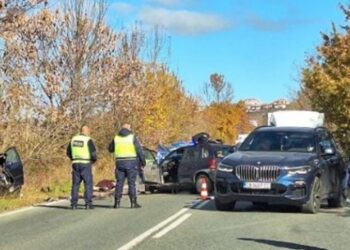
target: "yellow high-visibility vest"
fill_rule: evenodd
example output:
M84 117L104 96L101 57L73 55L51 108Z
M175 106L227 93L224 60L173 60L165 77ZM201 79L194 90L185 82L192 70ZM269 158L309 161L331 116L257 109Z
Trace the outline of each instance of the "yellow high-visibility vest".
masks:
M72 161L74 163L90 163L91 161L91 157L88 145L88 143L91 138L87 136L78 134L80 135L78 135L74 136L71 141L71 145Z
M134 135L132 134L129 135L124 137L117 135L114 138L114 146L115 144L114 154L116 159L121 158L136 158L137 156L136 147L135 149L134 140Z

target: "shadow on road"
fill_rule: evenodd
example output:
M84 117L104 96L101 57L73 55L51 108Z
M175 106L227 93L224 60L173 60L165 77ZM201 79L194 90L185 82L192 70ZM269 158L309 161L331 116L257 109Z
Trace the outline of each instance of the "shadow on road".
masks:
M301 213L301 209L299 207L282 205L278 205L256 204L254 205L250 202L245 202L237 202L232 212L257 212L280 213ZM326 206L322 206L322 207L319 213L329 214L333 214L337 216L346 217L350 217L350 207L340 208L330 208ZM215 202L212 200L207 203L207 204L200 208L195 208L196 210L209 211L215 212L218 211L215 206Z
M331 214L342 217L350 217L350 207L348 206L346 206L342 208L332 208L325 206L326 207L322 207L321 211L319 212L327 214Z
M329 249L304 245L288 242L271 240L261 239L243 238L238 238L239 240L246 241L251 241L259 243L277 247L290 249L303 250L327 250Z
M65 206L53 205L37 205L34 207L38 207L49 208L58 209L71 210L71 207L66 205ZM104 205L94 204L94 207L97 208L114 209L113 206L114 205ZM85 205L78 205L77 209L80 210L85 210ZM128 206L124 206L126 207L122 207L119 209L130 208L129 206Z
M234 209L231 211L236 212L263 212L290 213L295 213L300 212L300 208L291 206L275 205L266 205L264 204L254 205L250 202L237 202ZM216 212L218 211L215 206L215 201L211 200L204 206L200 208L195 208L198 210L209 211Z
M62 209L71 210L71 207L70 206L66 206L52 205L36 205L33 207L40 207L47 208ZM82 206L81 210L83 208ZM78 209L80 208L79 206Z

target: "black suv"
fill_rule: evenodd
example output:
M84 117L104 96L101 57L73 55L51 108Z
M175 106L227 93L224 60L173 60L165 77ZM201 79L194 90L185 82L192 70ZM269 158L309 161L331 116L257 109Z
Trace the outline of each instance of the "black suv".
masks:
M156 189L169 189L173 190L186 189L192 189L199 193L201 189L201 177L205 178L207 182L207 187L209 192L213 191L213 182L214 174L218 162L232 151L232 146L226 145L219 142L209 140L203 143L199 142L194 145L181 147L172 151L158 164L156 163L154 153L150 150L144 148L146 159L146 165L144 171L146 189L150 190L151 192Z
M315 213L319 210L322 200L326 199L330 207L341 207L344 200L344 190L342 184L345 171L345 164L341 155L337 149L330 133L323 127L312 128L296 127L259 127L249 135L236 152L223 159L217 169L215 180L215 202L218 210L231 210L234 206L236 201L251 201L255 203L270 203L300 206L304 212Z

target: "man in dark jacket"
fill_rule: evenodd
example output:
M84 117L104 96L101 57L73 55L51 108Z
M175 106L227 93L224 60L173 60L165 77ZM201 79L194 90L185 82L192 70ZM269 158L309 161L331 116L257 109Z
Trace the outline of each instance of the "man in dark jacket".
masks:
M97 158L96 149L94 144L92 140L89 136L90 132L89 127L84 124L81 128L80 133L74 136L71 140L67 148L67 156L71 159L72 163L72 180L71 201L71 205L72 209L76 209L78 200L78 193L81 181L85 182L84 183L85 191L84 196L86 209L93 209L92 199L93 193L93 184L92 167L92 163L96 162Z
M114 153L115 158L116 162L116 168L115 173L117 181L116 187L114 208L119 208L122 195L125 178L127 178L128 182L129 192L129 196L131 204L131 208L140 208L141 206L137 203L136 188L136 180L138 173L138 168L140 163L142 167L146 165L143 151L139 141L135 135L131 133L131 128L130 124L124 124L118 134L114 138L110 144L108 149L110 153Z

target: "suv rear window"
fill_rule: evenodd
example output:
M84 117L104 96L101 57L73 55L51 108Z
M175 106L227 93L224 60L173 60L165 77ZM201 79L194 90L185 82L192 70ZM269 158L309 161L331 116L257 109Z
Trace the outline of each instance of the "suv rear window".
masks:
M201 152L196 148L198 147L187 147L185 151L183 156L183 160L191 160L199 158L201 156Z
M302 132L278 131L256 131L247 138L240 148L241 151L277 151L286 152L284 151L293 152L300 152L311 153L316 152L315 136L311 133Z
M227 147L219 146L212 146L212 151L214 155L215 158L223 158L229 154L232 153L230 152L231 148L226 146Z

